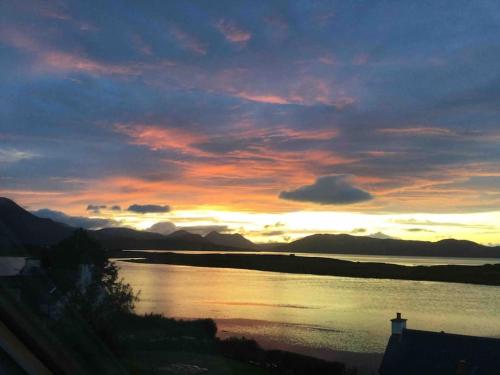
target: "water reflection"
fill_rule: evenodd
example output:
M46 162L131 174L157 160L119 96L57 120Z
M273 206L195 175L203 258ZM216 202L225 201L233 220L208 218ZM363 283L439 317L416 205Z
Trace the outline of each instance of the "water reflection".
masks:
M324 276L288 274L246 270L129 263L119 261L122 276L137 290L142 290L137 308L139 313L158 312L169 316L183 318L210 317L216 319L222 334L235 334L256 337L309 347L361 352L383 352L389 333L389 318L397 311L402 311L409 319L409 326L413 328L476 335L500 337L500 287L416 281L364 279Z

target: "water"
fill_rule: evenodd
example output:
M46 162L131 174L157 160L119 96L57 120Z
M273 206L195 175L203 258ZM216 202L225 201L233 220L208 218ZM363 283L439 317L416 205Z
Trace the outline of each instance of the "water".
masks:
M149 264L137 264L118 261L121 275L136 290L141 290L140 301L137 306L137 313L154 312L177 318L215 318L222 334L227 336L233 334L319 350L324 349L366 353L384 351L390 332L390 320L398 310L408 319L409 328L484 336L500 337L500 287L463 284L397 280L386 280L277 273L248 270Z
M299 256L310 257L331 258L359 262L365 262L388 263L409 266L428 265L426 266L437 265L474 265L495 264L500 263L500 258L470 258L448 257L428 257L406 256L372 255L340 254L310 253L302 253L298 252L293 254ZM273 252L233 251L216 251L212 253L229 254L256 254L287 255L292 253L288 252ZM191 254L206 254L212 252L203 251L181 250L138 250L144 252L167 252Z

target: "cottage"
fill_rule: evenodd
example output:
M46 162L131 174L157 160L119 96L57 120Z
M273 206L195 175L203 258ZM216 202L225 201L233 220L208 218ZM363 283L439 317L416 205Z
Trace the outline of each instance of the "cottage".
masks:
M500 339L460 335L447 333L416 330L406 328L407 320L402 318L399 312L395 318L391 320L392 332L382 362L379 372L380 375L491 375L500 375Z

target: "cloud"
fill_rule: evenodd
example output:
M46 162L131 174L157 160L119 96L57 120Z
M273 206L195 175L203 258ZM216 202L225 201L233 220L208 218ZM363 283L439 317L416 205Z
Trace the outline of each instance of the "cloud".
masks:
M58 222L66 224L70 226L75 227L87 229L98 229L106 227L112 227L120 224L116 221L111 219L97 218L92 218L76 216L69 216L62 212L45 208L31 212L35 215L42 218L48 218Z
M279 221L273 224L270 224L264 225L264 228L267 229L280 228L285 226L285 224Z
M214 25L220 33L223 34L226 39L227 40L234 43L245 43L252 38L252 34L244 30L239 27L234 23L227 20L221 19Z
M381 232L377 232L375 233L370 234L366 237L369 237L379 239L395 239L397 238L393 237Z
M410 229L406 229L406 231L411 232L435 232L432 230L421 228L408 228Z
M88 211L90 211L94 213L99 213L101 209L105 209L108 207L105 205L99 205L89 204L86 209Z
M237 96L243 98L247 100L253 101L261 103L274 104L291 104L291 102L286 98L278 95L268 94L253 94L242 91L235 94Z
M46 45L39 39L32 35L24 34L16 30L3 30L3 34L0 38L0 40L12 46L31 53L37 56L37 63L35 69L37 72L44 71L55 73L80 72L87 73L93 75L128 75L137 74L137 71L128 66L104 62L71 52L62 51Z
M196 225L194 226L187 226L179 227L179 229L182 229L187 231L191 233L199 234L203 236L213 231L218 231L216 232L222 233L226 232L229 230L228 226L224 225Z
M150 204L142 205L138 204L134 204L129 206L127 210L132 212L144 214L145 213L165 213L170 211L170 206L166 205L160 205Z
M110 210L115 211L121 211L121 206L117 205L114 205L110 207Z
M266 236L280 236L285 234L285 232L283 231L276 230L274 231L265 232L261 233L261 235Z
M198 225L178 226L174 223L166 221L164 222L158 222L151 226L147 231L152 232L159 233L165 235L172 233L178 230L184 230L188 232L196 234L205 235L213 231L221 233L227 232L229 228L225 225Z
M114 129L117 133L124 134L131 138L131 143L137 145L146 146L152 150L174 150L187 154L199 153L197 149L191 146L192 144L205 141L205 137L192 133L181 128L170 128L166 126L159 125L137 124L115 124Z
M138 73L131 67L117 65L104 63L75 54L57 51L50 51L48 52L44 52L41 56L41 60L45 65L46 68L58 72L84 72L96 75L132 75Z
M396 135L401 136L453 136L456 134L450 130L446 128L426 127L412 127L410 128L382 128L377 130L379 133Z
M485 173L499 173L500 154L498 129L500 88L498 72L493 68L500 57L500 48L493 48L500 24L491 21L491 12L480 12L471 2L445 12L438 6L410 7L381 2L357 20L359 33L348 32L353 13L348 4L319 1L312 7L303 2L257 6L251 2L193 3L168 2L137 2L131 9L114 9L110 4L88 9L76 2L59 8L33 1L28 8L6 3L0 38L5 57L0 64L8 80L0 89L0 190L32 201L38 207L48 207L46 193L59 202L56 208L76 212L81 202L154 202L167 188L175 204L192 210L204 205L265 212L293 210L293 203L276 199L276 186L290 188L312 183L315 177L336 174L355 175L378 201L360 208L382 212L473 212L500 208L497 180L465 179ZM388 13L397 11L399 22L374 30ZM320 130L335 128L338 135L326 138ZM344 16L320 24L333 13ZM260 131L292 128L297 134L286 131ZM41 156L32 158L27 152L37 152Z
M443 222L427 220L421 220L415 219L409 218L411 219L395 219L391 221L398 224L406 225L410 225L415 226L415 225L424 226L433 226L454 227L472 228L485 229L495 229L494 225L483 224L471 223L447 222Z
M355 228L350 232L353 234L366 233L367 230L364 228Z
M316 203L324 205L334 204L339 205L356 203L370 200L374 197L369 193L350 184L348 175L330 175L319 177L313 184L303 186L293 190L280 192L279 197L282 199Z
M17 149L1 148L0 149L0 164L14 163L17 162L24 160L35 158L37 155L31 152L27 151L22 151Z
M152 232L159 233L165 235L167 235L176 231L177 227L174 223L166 221L167 222L158 222L153 225L147 229L147 231Z
M193 52L197 54L204 55L207 53L207 49L205 45L193 36L182 30L178 27L172 26L170 30L171 32L182 47Z

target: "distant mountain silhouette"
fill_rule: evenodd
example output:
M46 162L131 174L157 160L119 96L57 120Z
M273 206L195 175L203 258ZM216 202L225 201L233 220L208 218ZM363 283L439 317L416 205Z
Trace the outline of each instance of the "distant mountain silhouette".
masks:
M106 228L89 232L90 236L98 241L106 248L112 250L205 250L209 251L238 250L256 250L342 254L413 256L472 257L481 257L500 258L500 246L492 247L481 245L471 241L450 239L433 242L392 239L383 239L343 234L317 234L305 237L287 244L255 244L238 234L224 234L212 232L204 237L184 230L179 230L167 236L153 232L141 231L128 228ZM76 228L44 218L40 218L27 211L8 198L0 198L0 249L14 250L26 246L45 246L52 245L71 235Z
M202 243L209 243L211 242L205 239L205 238L198 234L192 233L185 230L181 229L167 235L168 238L177 239L181 239L185 241L199 242Z
M151 232L136 230L131 228L123 227L113 227L109 228L105 228L93 231L92 232L92 236L97 239L102 240L107 240L117 238L125 237L129 238L150 240L153 239L161 239L166 237L160 234Z
M396 239L381 239L363 236L355 236L344 234L315 234L292 242L287 244L277 246L273 249L277 251L300 252L310 252L340 254L381 255L408 256L431 256L454 257L483 257L500 258L500 247L490 247L478 244L472 241L448 239L435 242L402 240Z
M123 249L132 250L205 250L209 251L216 250L233 250L233 248L229 248L225 246L216 245L199 235L182 230L177 231L167 236L157 233L136 230L128 228L106 228L99 230L90 232L91 236L102 244L106 248L112 250L119 250Z
M77 229L67 225L45 218L38 217L24 209L8 198L0 198L0 250L12 250L21 249L28 245L39 246L53 245L70 236ZM106 248L112 250L130 249L135 250L141 249L150 250L154 249L163 250L238 250L227 246L216 245L199 235L183 231L178 231L168 236L150 232L136 230L129 228L106 228L89 232L90 236L99 242Z
M69 236L73 232L74 228L68 226L54 221L50 219L40 218L27 211L8 198L0 197L0 249L10 249L21 248L27 245L36 245L45 246L54 244Z
M220 245L229 246L244 249L256 249L257 245L240 234L234 233L236 234L223 234L216 231L212 231L205 236L205 240L206 239L215 244Z

